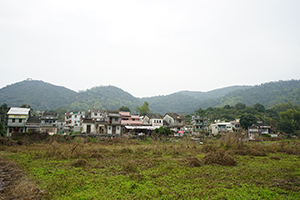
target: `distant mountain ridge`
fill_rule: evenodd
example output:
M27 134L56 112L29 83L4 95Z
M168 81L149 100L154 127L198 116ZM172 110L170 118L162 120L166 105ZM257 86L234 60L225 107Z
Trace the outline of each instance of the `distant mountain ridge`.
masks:
M243 103L247 105L252 105L256 103L260 103L266 106L271 105L278 104L282 102L291 102L294 104L300 104L300 80L295 80L271 82L254 86L231 86L206 92L188 91L181 91L168 95L139 98L133 96L129 93L115 86L100 86L91 88L84 91L77 92L61 86L56 86L42 81L30 80L26 80L5 87L0 89L0 105L6 103L9 107L14 106L20 106L23 104L28 104L35 110L52 110L56 108L67 108L73 111L80 110L87 110L91 108L98 109L115 110L123 106L129 107L133 113L137 107L142 105L144 101L148 101L150 108L150 112L164 114L167 112L175 112L179 114L186 113L191 113L200 108L215 107L221 107L227 105L234 105L237 103Z

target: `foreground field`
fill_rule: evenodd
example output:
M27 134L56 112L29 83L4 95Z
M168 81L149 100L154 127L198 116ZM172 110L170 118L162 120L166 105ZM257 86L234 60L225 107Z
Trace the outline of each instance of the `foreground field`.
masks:
M183 139L175 142L124 140L115 139L105 141L77 140L65 141L61 138L54 137L46 142L27 145L1 146L0 154L3 158L8 159L16 163L25 170L31 180L39 186L40 195L45 199L300 199L300 142L296 140L290 141L262 142L258 143L245 143L232 138L220 141L209 140L200 145L187 139Z

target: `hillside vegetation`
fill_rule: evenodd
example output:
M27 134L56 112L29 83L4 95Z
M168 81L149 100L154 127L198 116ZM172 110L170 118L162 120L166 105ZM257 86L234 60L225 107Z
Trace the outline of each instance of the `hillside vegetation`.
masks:
M73 111L84 110L86 111L91 108L99 109L116 110L123 106L130 108L131 112L136 112L136 108L140 106L146 101L149 102L150 112L164 114L168 112L174 112L180 114L186 114L191 113L200 108L217 107L223 107L227 105L233 106L238 103L245 104L249 106L259 103L267 107L284 102L289 102L300 105L300 80L291 80L285 81L272 82L259 85L253 87L249 86L232 86L207 92L183 91L167 95L141 98L137 98L119 88L112 86L101 86L92 88L84 91L76 92L61 86L57 86L41 81L24 81L13 84L0 89L0 105L6 103L8 107L15 106L20 106L24 104L30 105L35 110L53 110L57 108L65 108Z
M64 107L69 107L71 103L79 97L77 92L71 90L64 87L54 85L40 81L34 80L36 81L24 81L13 84L0 89L0 101L1 105L5 103L10 107L15 106L20 106L24 104L30 105L36 110L45 110L54 109L59 107L63 108Z
M257 85L248 89L243 90L239 89L229 93L219 98L206 101L201 104L201 107L205 108L210 107L222 107L226 105L234 106L235 104L240 103L246 104L248 106L254 105L254 104L258 103L262 104L267 107L278 104L283 103L290 102L293 104L300 104L300 80L291 80L289 81L282 81L265 83L260 85Z

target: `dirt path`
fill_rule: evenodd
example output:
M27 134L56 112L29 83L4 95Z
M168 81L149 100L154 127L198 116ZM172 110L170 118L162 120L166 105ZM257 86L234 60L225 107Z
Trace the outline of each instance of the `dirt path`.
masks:
M18 200L41 199L45 193L42 189L41 191L38 186L30 181L27 177L25 172L21 170L21 168L16 164L2 157L0 157L0 200Z

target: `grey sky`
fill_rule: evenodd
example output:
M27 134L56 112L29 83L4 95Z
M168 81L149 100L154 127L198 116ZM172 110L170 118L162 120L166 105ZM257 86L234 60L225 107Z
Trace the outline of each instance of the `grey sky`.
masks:
M100 1L53 0L49 1L31 0L0 0L0 67L1 71L0 88L10 84L30 78L40 80L72 89L76 91L102 85L114 85L138 97L170 94L181 90L202 91L207 91L231 85L253 85L271 81L295 79L300 79L300 0L249 0L226 0L214 1L210 0L180 1L176 0Z

